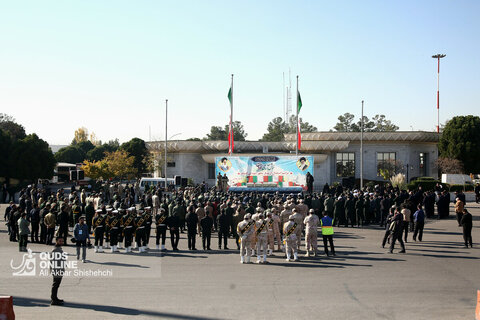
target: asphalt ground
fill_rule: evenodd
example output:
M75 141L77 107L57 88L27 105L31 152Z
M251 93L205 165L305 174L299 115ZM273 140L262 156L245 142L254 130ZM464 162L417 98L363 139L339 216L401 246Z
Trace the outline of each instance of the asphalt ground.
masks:
M409 233L406 254L390 253L380 246L384 231L380 227L348 228L336 228L334 238L337 257L302 258L300 262L286 262L282 253L276 252L267 265L241 264L237 250L217 251L217 237L212 238L212 251L187 251L186 234L181 234L180 251L161 253L151 249L148 253L94 253L92 248L87 251L87 264L78 263L77 270L100 273L94 276L74 274L64 277L59 292L59 297L65 300L65 306L49 306L52 276L42 275L42 252L50 251L51 247L38 244L28 244L33 251L36 265L35 276L14 276L12 268L21 265L24 253L19 252L17 243L9 242L5 223L0 222L0 295L14 296L14 311L18 319L154 319L158 318L181 319L424 319L474 319L477 292L480 288L480 252L478 248L480 235L480 207L476 204L467 204L474 217L473 249L464 248L461 230L454 219L427 221L423 242L414 242ZM69 254L68 262L76 261L75 249L71 244L63 249ZM229 239L229 248L236 248L234 240ZM150 241L150 248L155 248L153 236ZM200 238L197 238L197 248L201 248ZM0 212L3 216L5 205L1 205ZM167 237L167 250L171 247Z

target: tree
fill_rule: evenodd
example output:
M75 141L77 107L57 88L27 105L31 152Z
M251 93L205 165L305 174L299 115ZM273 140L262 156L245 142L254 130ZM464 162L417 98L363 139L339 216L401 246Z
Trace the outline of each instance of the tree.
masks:
M210 133L208 133L205 139L206 140L212 140L214 141L219 140L227 140L228 138L228 133L219 126L212 126L210 130Z
M116 141L117 143L116 144L111 141L107 143L100 145L96 146L92 149L88 151L85 158L91 161L97 161L101 160L105 157L105 153L108 152L114 152L118 150L119 148L118 144L118 140Z
M299 116L300 124L300 128L302 133L315 132L319 130L315 127L316 126L311 125L307 122L301 121L304 119L300 117ZM296 133L297 127L297 122L296 117L295 115L291 115L289 121L289 128L287 133Z
M338 116L338 121L339 121L334 127L335 130L339 132L348 132L355 131L352 127L353 121L355 116L352 114L347 112L343 115Z
M10 175L12 174L11 167L10 169L11 163L10 159L11 155L11 152L13 144L11 136L5 131L1 129L0 130L0 177L4 177L6 178Z
M85 160L82 165L82 170L84 170L85 176L95 180L102 179L107 180L114 177L113 173L109 170L108 164L107 162L103 160L99 161L91 161Z
M57 162L78 163L82 163L85 158L86 154L85 153L82 149L77 146L73 145L65 147L64 147L59 150L55 153L55 158Z
M212 126L210 131L204 139L205 140L228 140L229 124L226 124L223 130L220 126ZM244 129L243 124L239 121L234 121L232 124L232 129L234 136L234 141L245 141L247 136L247 134Z
M19 179L34 181L40 178L48 179L52 178L54 168L56 164L56 161L52 152L47 142L41 139L35 134L30 134L23 139L16 142L13 147L10 159L11 159L12 177Z
M374 129L371 131L384 132L389 132L396 131L400 128L394 124L389 120L386 120L385 115L380 115L376 114L372 119L374 123Z
M363 116L363 120L364 132L379 132L396 131L400 128L394 124L390 120L386 120L385 115L380 115L376 114L371 121L367 116ZM355 124L354 121L354 115L348 112L343 115L339 115L337 124L332 128L338 132L360 132L362 123L360 118Z
M86 141L82 141L76 144L75 146L81 149L85 154L91 150L95 148L95 146L91 141L87 140Z
M284 136L289 130L289 126L283 121L282 117L277 117L270 121L267 127L267 131L260 140L261 141L282 141L284 140Z
M77 144L84 141L88 141L88 129L84 128L86 127L81 127L76 130L74 134L74 138L71 143L72 145Z
M388 160L386 161L378 162L377 165L377 171L380 176L385 180L391 180L389 179L402 171L403 167L402 162L397 160Z
M131 179L137 175L137 169L134 167L135 157L129 155L127 151L123 150L118 150L114 152L107 152L104 160L107 164L110 172L112 172L113 176L119 178L126 178Z
M186 141L201 141L201 139L196 137L194 137L186 139Z
M138 176L146 172L152 167L151 161L152 163L152 158L147 148L144 140L138 138L134 138L129 141L121 145L120 149L125 151L131 156L135 157L134 164L134 168L136 168Z
M461 161L456 159L451 158L447 158L439 157L435 163L441 173L455 174L459 174L464 173L463 165Z
M456 159L462 162L466 173L480 173L480 117L471 115L466 116L457 116L448 121L442 134L439 143L439 149L440 157L445 158L451 158Z
M3 113L0 113L0 129L4 130L5 132L6 133L10 135L14 141L22 139L26 137L26 135L25 130L23 126L15 122L15 120L13 117Z

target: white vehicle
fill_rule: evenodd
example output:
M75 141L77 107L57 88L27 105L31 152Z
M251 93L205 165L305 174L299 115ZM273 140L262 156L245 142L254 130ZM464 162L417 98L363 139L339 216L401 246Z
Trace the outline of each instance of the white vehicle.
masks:
M164 189L165 187L165 178L141 178L139 185L140 190L141 194L143 194L147 185L150 187L154 186L158 188ZM167 178L167 186L171 186L175 185L175 180L172 178Z

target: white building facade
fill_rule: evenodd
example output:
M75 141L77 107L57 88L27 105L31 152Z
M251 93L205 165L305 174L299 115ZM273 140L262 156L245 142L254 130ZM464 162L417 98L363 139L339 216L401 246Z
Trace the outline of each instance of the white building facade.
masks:
M395 163L396 172L404 173L410 180L415 177L427 176L437 178L439 174L435 164L438 157L438 145L439 136L436 132L410 131L406 132L363 132L363 176L364 180L383 181L380 171ZM360 156L361 134L357 132L316 132L312 133L302 133L302 143L299 155L314 155L314 189L321 189L325 183L341 182L345 179L360 179ZM228 148L228 141L177 141L167 142L167 174L168 178L178 175L184 178L193 179L194 183L207 182L209 186L215 185L215 157L227 156ZM295 135L288 134L282 142L241 141L235 142L234 156L280 155L285 156L295 154ZM164 167L164 142L147 142L148 149L155 155L159 167ZM153 173L157 177L162 174L157 170Z

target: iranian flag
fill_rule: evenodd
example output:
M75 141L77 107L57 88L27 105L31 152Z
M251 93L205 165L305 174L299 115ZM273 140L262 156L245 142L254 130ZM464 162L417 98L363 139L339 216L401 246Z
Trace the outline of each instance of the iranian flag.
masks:
M297 88L297 136L298 146L298 150L300 150L301 146L301 126L300 119L298 116L298 112L299 114L302 107L302 103L300 94Z
M234 149L234 138L232 125L233 117L233 74L232 77L232 81L231 86L228 93L228 99L230 103L231 112L230 117L229 127L228 140L229 149L228 153L231 154L233 153Z

